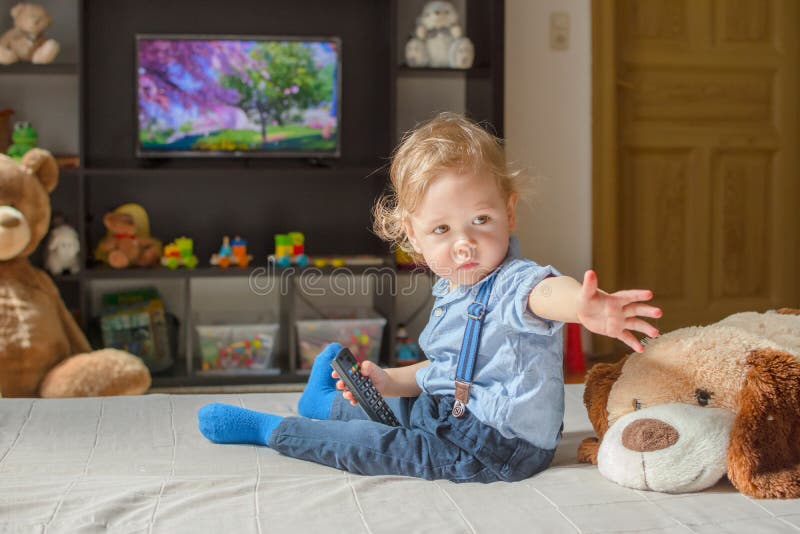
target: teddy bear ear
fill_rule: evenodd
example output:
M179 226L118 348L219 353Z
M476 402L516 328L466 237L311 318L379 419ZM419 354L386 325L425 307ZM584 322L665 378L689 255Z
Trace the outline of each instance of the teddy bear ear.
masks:
M20 3L13 6L10 12L12 16L12 18L16 19L23 10L24 10L26 6L24 3Z
M30 169L39 179L48 193L52 192L55 188L58 182L59 167L53 156L47 151L43 149L34 148L25 153L21 161L22 165Z
M797 357L789 353L772 349L752 350L747 359L748 371L738 399L738 413L731 432L728 454L728 477L740 492L758 498L800 498L800 393L800 362Z

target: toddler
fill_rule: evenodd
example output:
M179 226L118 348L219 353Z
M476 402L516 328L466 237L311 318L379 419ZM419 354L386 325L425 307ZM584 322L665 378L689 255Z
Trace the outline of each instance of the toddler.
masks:
M301 417L282 417L222 404L207 405L199 411L200 431L215 443L248 443L265 445L287 455L367 475L403 475L460 482L514 481L529 477L549 466L560 437L564 407L561 325L577 321L593 332L620 339L639 353L644 349L632 331L655 337L659 332L641 317L658 318L662 310L643 303L653 297L649 290L628 290L609 294L599 290L596 273L587 270L582 284L552 268L517 258L516 245L510 235L515 226L518 195L517 175L508 171L501 142L472 121L447 112L426 123L404 138L394 155L390 171L391 191L374 206L375 231L424 263L439 277L432 290L436 300L419 342L428 360L411 366L383 369L368 360L360 367L388 402L403 426L391 427L369 420L329 365L342 346L332 343L315 359L309 380L297 407Z

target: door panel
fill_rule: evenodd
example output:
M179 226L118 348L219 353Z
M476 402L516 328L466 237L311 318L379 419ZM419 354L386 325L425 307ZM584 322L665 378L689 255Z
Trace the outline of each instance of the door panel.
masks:
M594 142L613 149L613 156L595 150L595 262L601 282L609 279L615 288L652 287L665 316L656 323L663 332L687 325L710 323L737 311L798 305L798 214L800 208L797 164L798 120L797 96L799 2L785 0L597 0L593 5L595 59L594 106L605 106L605 114L595 111ZM623 345L596 338L595 353L622 349ZM609 210L615 210L614 224L602 224ZM607 135L614 141L599 141Z

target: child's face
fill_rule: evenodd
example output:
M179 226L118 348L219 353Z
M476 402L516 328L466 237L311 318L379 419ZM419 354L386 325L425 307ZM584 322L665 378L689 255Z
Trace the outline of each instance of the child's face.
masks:
M447 171L432 181L416 210L412 213L404 227L415 250L423 256L427 264L435 274L449 280L452 284L471 285L479 281L495 269L504 259L507 251L510 232L514 229L517 194L504 201L494 179L486 175L463 174Z

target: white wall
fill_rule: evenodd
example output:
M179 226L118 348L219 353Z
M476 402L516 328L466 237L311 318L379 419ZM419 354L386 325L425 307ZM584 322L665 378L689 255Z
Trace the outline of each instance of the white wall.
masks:
M591 227L591 22L590 0L506 0L505 131L508 158L511 163L523 166L534 177L530 202L520 204L518 232L523 255L540 263L554 265L564 273L581 280L584 272L592 264ZM570 19L570 44L567 50L551 50L549 36L550 13L554 11L568 12Z

